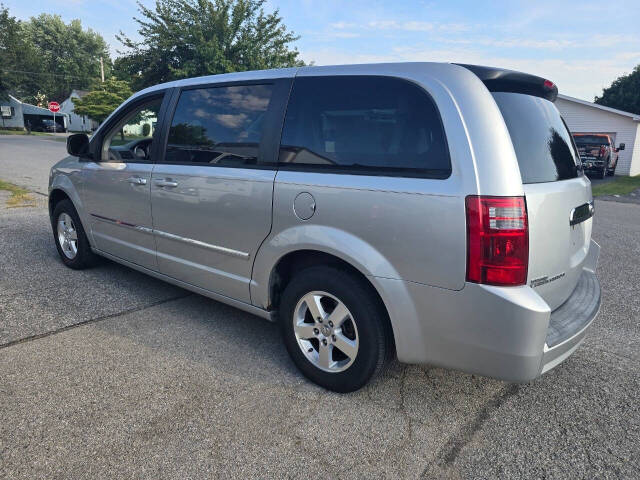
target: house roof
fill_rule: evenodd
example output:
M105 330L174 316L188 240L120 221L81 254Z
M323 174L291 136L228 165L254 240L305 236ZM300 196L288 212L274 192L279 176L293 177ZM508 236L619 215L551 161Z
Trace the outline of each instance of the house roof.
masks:
M14 96L9 95L9 97L18 103L22 104L22 110L23 114L40 115L53 115L53 113L46 108L39 107L37 106L22 102ZM65 115L61 111L58 115Z
M584 100L573 97L567 95L559 94L558 97L560 99L581 104L590 107L606 111L612 113L628 117L635 121L640 121L640 115L608 107Z

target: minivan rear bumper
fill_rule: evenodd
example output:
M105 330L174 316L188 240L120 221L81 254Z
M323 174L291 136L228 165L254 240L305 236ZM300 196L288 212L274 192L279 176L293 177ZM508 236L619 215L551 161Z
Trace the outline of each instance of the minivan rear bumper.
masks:
M541 373L545 373L559 364L571 355L583 340L590 325L599 312L601 297L601 289L595 272L600 248L598 244L592 240L587 259L578 283L571 296L559 307L551 313L542 362Z
M556 366L572 354L582 341L600 306L600 287L595 274L600 247L592 240L579 282L570 297L553 312L531 286L511 287L496 287L469 283L461 290L455 291L409 282L376 278L384 293L383 299L389 308L399 361L407 363L425 363L520 383L529 381ZM405 303L396 300L404 295L408 296ZM386 302L389 297L397 301Z

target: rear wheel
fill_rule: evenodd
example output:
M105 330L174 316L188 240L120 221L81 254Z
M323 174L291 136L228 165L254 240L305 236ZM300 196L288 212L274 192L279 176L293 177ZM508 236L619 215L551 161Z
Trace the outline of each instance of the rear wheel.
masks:
M359 389L382 369L389 348L385 331L385 314L376 298L362 281L349 273L333 268L319 266L306 269L295 275L284 290L279 311L279 321L286 347L295 364L306 377L320 386L338 392L350 392Z

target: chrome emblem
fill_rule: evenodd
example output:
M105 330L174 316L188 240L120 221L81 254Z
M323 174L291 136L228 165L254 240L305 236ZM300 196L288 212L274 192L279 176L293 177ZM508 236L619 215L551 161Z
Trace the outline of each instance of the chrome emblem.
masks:
M533 288L535 288L546 284L559 279L565 276L565 272L563 272L551 277L546 276L531 280L530 285Z

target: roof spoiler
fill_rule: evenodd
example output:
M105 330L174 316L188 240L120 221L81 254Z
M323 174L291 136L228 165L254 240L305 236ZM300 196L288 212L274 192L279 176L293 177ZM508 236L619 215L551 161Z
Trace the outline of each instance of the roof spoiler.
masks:
M558 87L551 81L537 76L516 71L498 68L475 65L463 64L456 64L469 70L479 78L491 92L507 92L527 94L539 97L555 102L558 95Z

